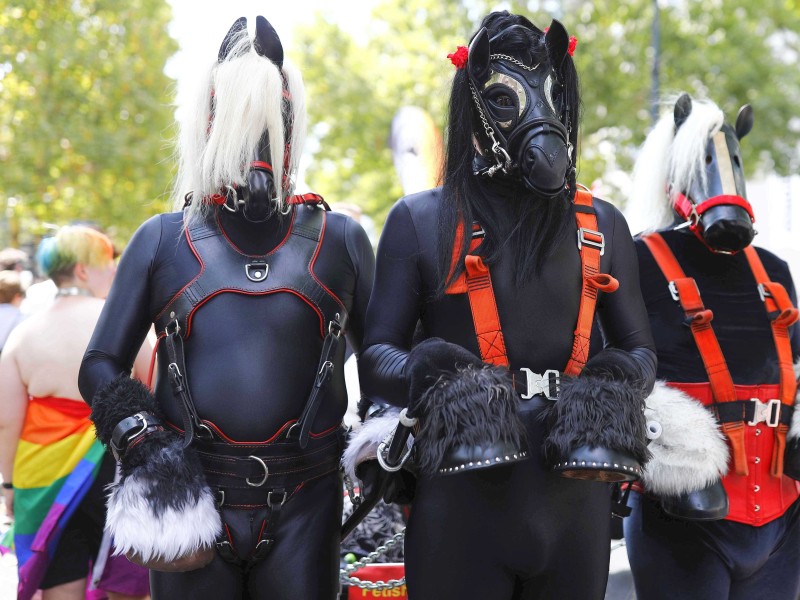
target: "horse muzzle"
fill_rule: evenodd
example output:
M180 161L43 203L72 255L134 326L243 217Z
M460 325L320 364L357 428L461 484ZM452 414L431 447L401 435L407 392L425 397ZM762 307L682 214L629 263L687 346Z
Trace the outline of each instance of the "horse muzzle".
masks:
M518 133L516 130L509 141L511 153L519 167L520 176L527 188L533 192L547 196L555 196L566 186L566 176L571 163L566 129L558 121L539 121L526 128L524 132Z
M276 193L272 171L256 167L247 174L247 185L241 189L241 195L244 202L243 207L244 218L252 222L263 222L271 216L275 209L275 201Z
M735 253L747 247L752 241L755 235L752 219L745 209L732 205L720 205L709 209L703 214L699 221L702 231L702 236L706 244L714 251L724 253Z

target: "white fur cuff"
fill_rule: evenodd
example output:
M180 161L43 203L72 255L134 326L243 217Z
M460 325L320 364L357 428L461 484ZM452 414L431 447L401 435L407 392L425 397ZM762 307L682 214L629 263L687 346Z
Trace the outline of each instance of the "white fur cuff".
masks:
M661 435L652 441L648 447L653 456L646 465L642 479L647 490L657 495L674 496L704 488L725 475L728 469L729 450L727 442L711 412L704 408L702 404L688 395L661 382L656 382L653 392L646 400L645 416L648 422L655 421L661 425Z
M387 409L382 415L368 419L356 429L351 432L342 459L342 465L346 474L353 481L357 480L355 470L358 465L366 460L375 459L378 447L382 441L395 431L399 423L400 409L393 407ZM409 446L412 440L409 436Z
M132 474L113 488L108 504L107 527L113 536L117 554L136 553L143 561L158 560L169 562L213 546L222 530L221 519L216 509L213 496L209 488L205 486L196 502L189 499L177 509L169 505L157 511L147 497L152 490L147 480Z

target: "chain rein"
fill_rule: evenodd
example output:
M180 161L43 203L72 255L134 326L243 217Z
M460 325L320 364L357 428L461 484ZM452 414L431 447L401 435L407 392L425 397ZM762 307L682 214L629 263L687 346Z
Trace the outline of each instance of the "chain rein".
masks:
M364 581L356 577L351 576L352 573L365 566L374 562L379 558L384 555L395 546L403 541L405 534L405 529L397 533L384 544L360 560L353 563L340 570L340 581L350 586L371 590L384 590L393 589L405 585L406 581L405 577L398 579L393 579L386 581Z

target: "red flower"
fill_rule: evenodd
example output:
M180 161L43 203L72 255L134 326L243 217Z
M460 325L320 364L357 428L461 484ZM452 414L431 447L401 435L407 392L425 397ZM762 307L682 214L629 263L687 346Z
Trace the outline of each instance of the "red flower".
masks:
M568 54L571 56L573 56L578 43L578 41L576 37L572 36L571 35L569 39Z
M447 56L451 61L454 66L458 69L462 69L466 65L468 57L468 51L467 47L463 46L458 46L456 52L448 54Z

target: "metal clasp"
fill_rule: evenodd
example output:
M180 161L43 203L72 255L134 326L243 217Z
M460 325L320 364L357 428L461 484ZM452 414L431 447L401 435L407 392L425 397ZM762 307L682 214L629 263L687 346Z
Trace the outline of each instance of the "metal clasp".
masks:
M521 395L521 398L527 400L536 395L540 394L552 400L556 399L560 391L560 375L559 371L552 369L548 369L542 374L535 373L528 368L519 369L526 373L527 381L527 390L526 394ZM554 378L555 390L555 395L551 395L550 383L552 376Z
M579 228L577 232L578 241L577 243L579 251L583 245L596 248L600 250L600 256L604 254L605 241L603 232L592 230L585 228ZM587 234L590 235L600 237L599 241L587 238Z
M264 471L264 476L260 481L255 483L251 481L249 477L245 479L247 484L252 487L259 487L263 486L266 482L269 476L269 471L268 467L262 459L251 454L248 458L252 459L261 465Z
M668 288L672 298L676 302L680 302L680 298L676 283L673 279L668 285Z
M259 282L263 281L267 278L269 271L269 264L264 261L253 261L245 266L246 275L248 279L254 282Z
M763 283L759 283L757 287L759 295L760 300L764 303L767 297L771 298L772 294L766 289Z
M397 465L390 465L388 462L388 451L396 431L394 431L387 436L379 445L376 454L376 458L380 466L386 471L391 473L399 471L404 465L409 458L413 450L413 446L409 447L400 459Z
M755 425L764 421L768 427L774 428L778 426L780 422L781 406L781 401L778 399L769 399L766 403L762 402L756 398L749 399L754 403L754 413L752 421L748 421L748 425Z

